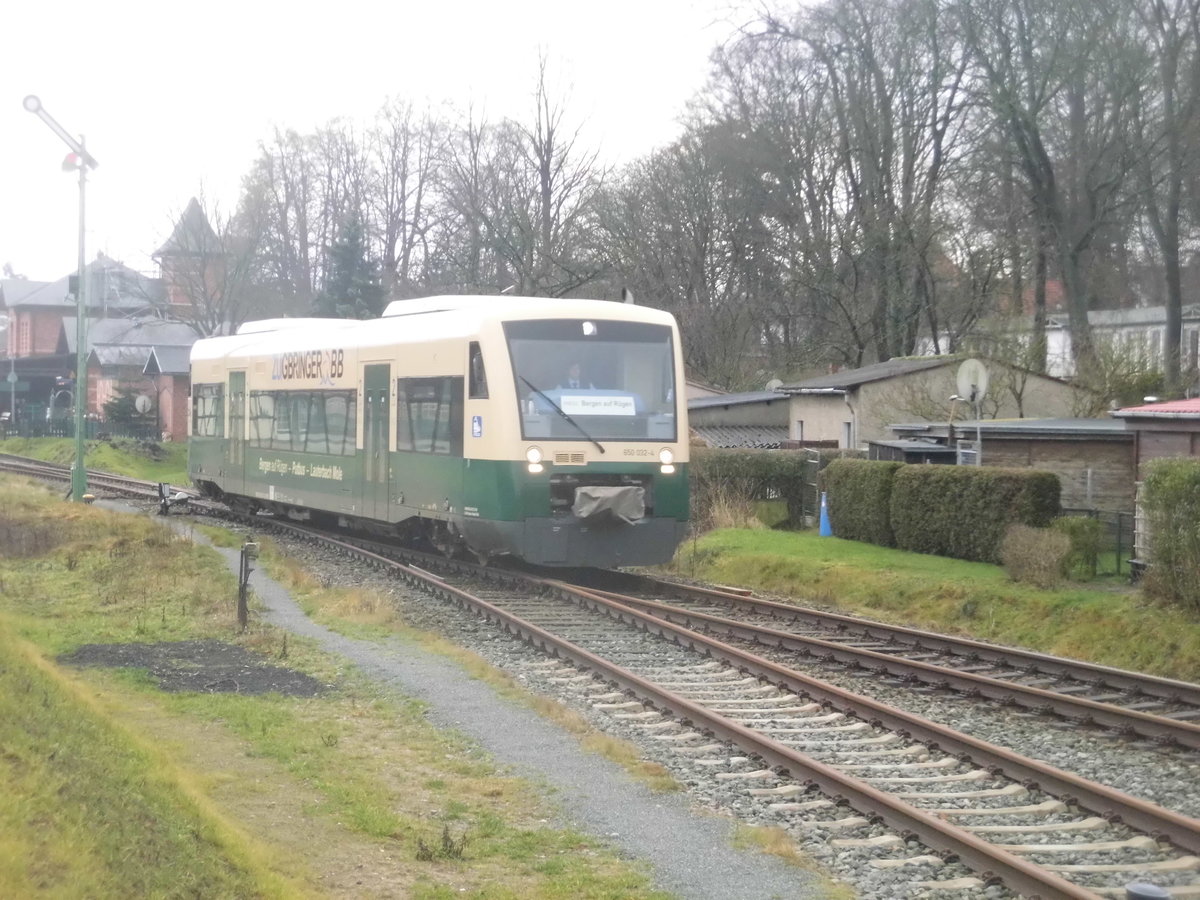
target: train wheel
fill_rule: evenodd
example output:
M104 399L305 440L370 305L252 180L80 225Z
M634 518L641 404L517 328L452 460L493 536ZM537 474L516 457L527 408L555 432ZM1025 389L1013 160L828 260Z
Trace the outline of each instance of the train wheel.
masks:
M440 553L448 558L454 558L464 549L464 545L457 533L451 530L447 523L437 521L430 524L428 538L433 547Z
M258 504L246 498L233 496L227 496L225 501L232 511L241 515L252 516L256 514L260 508Z

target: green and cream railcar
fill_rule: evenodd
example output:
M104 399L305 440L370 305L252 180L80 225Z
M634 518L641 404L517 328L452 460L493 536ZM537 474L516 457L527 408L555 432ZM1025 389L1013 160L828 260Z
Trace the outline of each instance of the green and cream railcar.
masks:
M236 335L197 341L191 356L192 394L189 473L202 493L246 510L265 509L295 518L315 518L406 537L425 536L444 549L461 546L484 558L508 553L542 565L628 566L668 561L688 527L688 433L678 328L669 313L606 301L452 296L393 302L377 320L273 320L245 324Z

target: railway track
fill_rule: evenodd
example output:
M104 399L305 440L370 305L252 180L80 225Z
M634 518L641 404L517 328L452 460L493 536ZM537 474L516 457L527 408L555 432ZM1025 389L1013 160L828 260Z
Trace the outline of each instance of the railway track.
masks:
M666 620L773 651L782 658L826 661L897 679L904 684L958 692L974 700L981 699L1153 741L1159 744L1200 751L1200 685L1012 648L895 626L759 599L731 591L687 585L631 573L592 572L575 579L575 586L602 594ZM377 541L345 537L347 542L393 559L444 569L449 563L439 557L399 549ZM484 577L489 570L467 563L455 563L457 570ZM621 594L596 585L620 586Z
M550 656L554 682L582 695L591 706L664 746L687 767L705 769L795 828L823 831L834 847L865 852L874 867L905 869L961 860L976 876L913 880L914 890L973 891L997 881L1029 897L1120 897L1132 878L1171 880L1177 896L1199 896L1200 822L843 689L637 608L643 602L547 579L490 571L490 587L480 590L474 566L441 567L437 574L395 561L352 542L339 542L342 551L469 609ZM912 849L913 838L934 852Z
M1174 897L1200 896L1200 822L843 689L719 639L720 631L758 644L796 640L795 634L714 615L711 596L706 610L669 607L657 601L513 573L484 570L490 586L480 590L478 566L443 566L440 575L390 559L357 541L337 541L338 550L464 607L547 654L552 680L581 695L592 708L667 748L683 767L707 772L793 828L821 831L832 846L867 855L869 866L924 869L959 859L977 874L968 878L913 878L913 889L971 891L998 881L1022 895L1037 897L1123 897L1125 883L1135 877L1171 882ZM329 538L286 522L271 523L315 541ZM935 852L914 850L912 839Z
M1029 690L1016 690L1006 701L1039 711L1056 712L1072 719L1086 720L1095 712L1103 717L1096 722L1158 740L1196 748L1200 733L1200 685L1014 648L900 626L889 625L835 613L756 598L740 592L683 584L653 577L621 573L621 590L651 598L670 598L672 604L702 614L762 625L769 630L783 630L798 638L811 638L810 654L937 687L1004 698L1002 683ZM1124 719L1105 710L1114 706L1135 714Z
M1200 750L1200 686L1067 659L861 620L699 587L688 587L667 603L652 598L662 587L675 588L671 583L638 576L633 582L643 590L623 600L649 613L691 627L795 655L862 669L912 685L948 690L1074 721L1189 749ZM817 618L837 623L826 627L812 625Z
M158 500L157 484L140 479L92 470L88 470L89 491L93 494ZM70 466L0 453L0 470L23 475L45 481L70 483Z

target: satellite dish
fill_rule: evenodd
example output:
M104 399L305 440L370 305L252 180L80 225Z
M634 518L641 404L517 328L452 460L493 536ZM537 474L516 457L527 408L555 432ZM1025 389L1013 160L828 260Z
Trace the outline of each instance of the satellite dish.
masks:
M135 408L138 413L144 414L150 411L152 405L152 401L150 397L144 394L136 396L134 403Z
M783 383L781 379L773 378L766 383L765 390L770 391L778 391Z
M963 399L973 403L979 403L986 395L989 382L988 370L980 360L971 358L964 361L958 369L956 380L958 395Z

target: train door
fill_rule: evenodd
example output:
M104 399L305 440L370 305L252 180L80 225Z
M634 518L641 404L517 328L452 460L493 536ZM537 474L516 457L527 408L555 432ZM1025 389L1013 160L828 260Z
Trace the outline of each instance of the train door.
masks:
M389 446L390 364L378 364L364 366L364 413L362 481L363 515L373 518L386 519L388 514L389 482Z
M245 385L246 373L242 371L229 372L228 381L228 467L227 478L230 486L226 489L239 494L244 493L245 479L246 393Z

